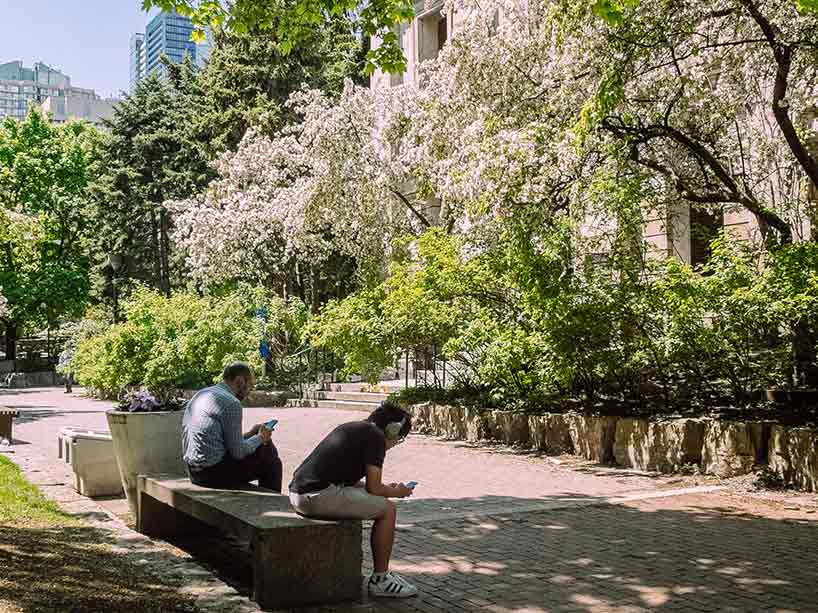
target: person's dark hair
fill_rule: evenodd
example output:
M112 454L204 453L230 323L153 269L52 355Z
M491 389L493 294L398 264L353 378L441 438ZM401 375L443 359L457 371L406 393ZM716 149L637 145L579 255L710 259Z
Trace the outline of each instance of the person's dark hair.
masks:
M393 400L386 400L381 402L377 409L372 412L366 420L375 424L378 428L386 433L386 429L389 424L404 422L398 434L397 438L402 438L408 435L411 430L412 423L411 416L403 409L399 403Z
M239 377L250 378L253 374L253 370L251 366L244 362L233 362L224 368L222 376L223 380L228 381L232 381Z

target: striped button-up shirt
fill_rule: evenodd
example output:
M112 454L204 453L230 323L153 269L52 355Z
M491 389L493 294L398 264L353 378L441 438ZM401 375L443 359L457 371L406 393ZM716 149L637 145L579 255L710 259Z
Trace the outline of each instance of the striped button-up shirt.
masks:
M233 459L241 459L253 453L262 443L258 434L245 439L242 430L242 406L226 383L222 382L217 385L200 390L187 404L182 423L182 440L183 458L188 465L198 469L218 464L228 452Z

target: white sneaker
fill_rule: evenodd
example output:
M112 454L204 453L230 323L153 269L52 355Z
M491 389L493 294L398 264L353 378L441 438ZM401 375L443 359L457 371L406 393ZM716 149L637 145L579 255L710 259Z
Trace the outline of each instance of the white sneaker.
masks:
M414 596L418 594L418 589L401 576L394 572L389 571L383 575L379 581L375 579L374 575L370 577L368 588L371 596L378 597L404 598Z

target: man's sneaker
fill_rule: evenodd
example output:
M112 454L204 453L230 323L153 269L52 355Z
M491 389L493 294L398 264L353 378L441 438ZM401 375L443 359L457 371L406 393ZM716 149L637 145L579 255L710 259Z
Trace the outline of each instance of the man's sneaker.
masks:
M414 596L418 594L417 588L402 577L396 573L390 571L381 576L380 580L376 580L373 574L370 578L368 586L370 595L377 597L383 597L402 598Z

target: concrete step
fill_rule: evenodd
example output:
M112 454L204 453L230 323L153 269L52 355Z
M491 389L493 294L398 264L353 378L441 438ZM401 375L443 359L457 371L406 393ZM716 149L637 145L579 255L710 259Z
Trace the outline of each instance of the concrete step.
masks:
M372 392L333 391L317 391L316 398L322 400L355 401L372 402L380 402L388 398L388 393Z
M368 413L374 411L377 407L379 403L375 402L358 401L326 400L303 398L289 399L286 406L291 407L309 407L346 410L367 412Z
M368 392L370 388L369 384L362 382L354 383L331 383L332 391L355 392ZM398 390L403 388L406 381L403 378L394 380L381 380L376 385L379 390L391 392ZM409 383L411 387L414 383L414 379L410 376Z

